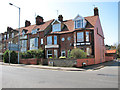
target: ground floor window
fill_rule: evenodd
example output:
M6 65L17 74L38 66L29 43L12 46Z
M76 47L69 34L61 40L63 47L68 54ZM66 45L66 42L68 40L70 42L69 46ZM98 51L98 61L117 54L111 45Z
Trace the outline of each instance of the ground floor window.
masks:
M52 50L47 50L47 58L53 57L52 56Z
M65 55L65 50L63 50L62 49L61 56L65 56L66 54Z
M57 50L54 50L54 58L57 58Z
M88 47L87 46L86 51L86 52L89 57L90 53L90 48Z

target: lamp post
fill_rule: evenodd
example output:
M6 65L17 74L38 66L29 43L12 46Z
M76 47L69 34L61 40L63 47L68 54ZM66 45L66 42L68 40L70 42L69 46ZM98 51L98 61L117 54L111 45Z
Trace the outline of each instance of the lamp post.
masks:
M18 39L18 65L19 63L19 58L20 46L20 7L16 6L11 3L8 4L12 6L13 6L19 9L19 21L18 32L19 30Z

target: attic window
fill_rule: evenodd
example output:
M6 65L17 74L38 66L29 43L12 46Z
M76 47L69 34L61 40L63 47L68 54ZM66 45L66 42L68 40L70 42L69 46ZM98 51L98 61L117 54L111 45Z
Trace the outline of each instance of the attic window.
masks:
M25 35L25 31L23 31L22 33L23 37Z
M75 23L75 29L79 28L83 28L83 19L79 20L76 20Z
M37 34L38 29L34 29L34 31L33 29L31 33L33 34Z
M54 24L52 27L52 31L54 32L61 31L61 24Z

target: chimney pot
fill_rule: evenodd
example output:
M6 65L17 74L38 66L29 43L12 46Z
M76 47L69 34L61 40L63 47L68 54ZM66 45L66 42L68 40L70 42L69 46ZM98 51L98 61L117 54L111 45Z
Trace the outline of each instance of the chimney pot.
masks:
M99 16L98 8L96 6L94 9L94 16Z
M26 20L25 23L25 27L30 26L31 25L30 21Z
M60 15L58 16L58 20L62 22L63 21L63 17L64 16Z
M42 24L44 19L42 19L44 18L38 15L36 18L36 25L38 25Z

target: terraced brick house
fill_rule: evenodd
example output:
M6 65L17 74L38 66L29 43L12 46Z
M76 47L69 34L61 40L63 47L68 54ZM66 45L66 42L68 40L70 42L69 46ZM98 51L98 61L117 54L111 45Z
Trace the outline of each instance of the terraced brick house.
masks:
M20 30L20 36L21 52L25 52L28 50L38 49L40 48L44 49L45 53L45 58L49 58L50 57L55 58L59 58L60 56L64 56L69 57L70 55L71 50L75 48L79 48L86 52L88 57L94 57L95 59L95 64L100 63L105 61L105 51L104 40L104 36L102 28L100 21L98 9L96 6L94 9L94 14L93 16L83 17L79 15L78 14L75 18L68 20L63 20L63 16L61 15L58 16L58 19L54 19L44 22L44 21L43 17L39 16L36 17L36 24L32 25L31 25L30 21L25 20L25 27L21 27ZM7 32L3 34L4 39L3 42L5 50L6 50L7 44L9 40L7 39L11 37L9 31L7 31ZM18 38L18 29L16 29L17 34L15 34L14 39L12 42L17 43ZM13 28L12 30L14 31ZM4 53L4 50L3 51Z

